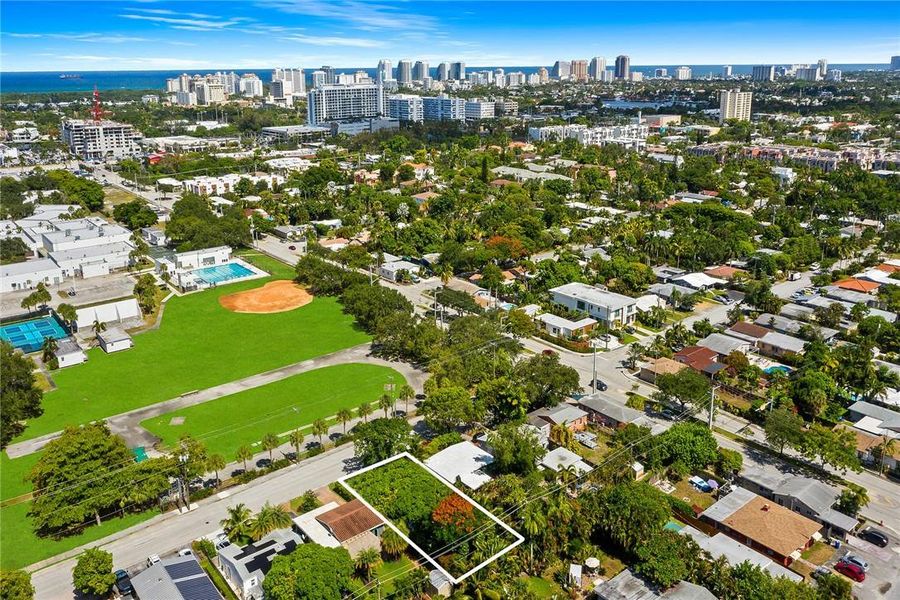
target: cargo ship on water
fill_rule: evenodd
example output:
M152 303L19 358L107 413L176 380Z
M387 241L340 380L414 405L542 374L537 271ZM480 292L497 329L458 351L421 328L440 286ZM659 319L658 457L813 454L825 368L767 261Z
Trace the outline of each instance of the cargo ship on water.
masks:
M82 75L78 74L60 74L58 79L82 79Z

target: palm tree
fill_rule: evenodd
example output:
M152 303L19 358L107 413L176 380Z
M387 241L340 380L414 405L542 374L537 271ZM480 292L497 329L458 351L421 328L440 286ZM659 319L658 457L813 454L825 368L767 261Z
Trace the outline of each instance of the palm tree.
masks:
M365 421L363 422L367 422L367 417L372 414L373 410L370 403L366 402L362 404L357 408L357 415Z
M551 429L550 438L558 445L567 448L571 448L574 444L574 434L565 423L555 424Z
M95 320L92 325L91 329L95 337L95 341L99 346L99 337L102 332L106 331L107 328L105 323L98 320Z
M257 541L269 533L278 529L290 527L292 523L291 517L285 508L279 505L272 505L267 502L250 522L248 528L250 535Z
M247 535L247 525L252 515L252 511L242 503L240 503L227 509L228 517L219 522L228 537L233 542Z
M250 446L246 445L242 445L237 449L236 456L237 459L243 462L244 471L247 472L247 461L251 460L253 456L253 452Z
M52 337L46 336L42 345L42 360L45 365L49 365L55 358L55 353L58 349L58 342Z
M399 398L404 401L405 407L405 414L408 415L409 413L409 401L415 397L415 392L413 388L408 384L403 384L399 391Z
M341 409L336 413L336 417L338 421L342 423L343 429L343 435L346 435L346 428L348 421L352 420L353 416L352 412L348 409Z
M381 547L383 552L388 556L394 558L398 557L408 548L408 543L398 534L392 529L386 528L381 537Z
M62 303L55 309L60 318L70 327L77 321L77 310L73 305L66 303Z
M211 454L208 458L206 468L215 471L216 479L217 483L220 483L219 472L220 470L225 468L226 464L225 458L221 454L215 453L217 454Z
M355 562L356 569L365 577L366 581L372 580L371 579L372 572L383 563L381 556L378 550L374 548L369 548L361 551L357 556Z
M438 268L438 274L443 286L446 287L453 276L453 269L451 265L447 263L442 263Z
M295 458L296 462L299 462L300 448L305 438L305 434L299 429L295 429L289 433L289 441L292 446L295 450Z
M388 411L394 406L394 401L389 394L385 393L379 399L378 403L380 408L384 410L385 419L388 417Z
M885 467L885 457L893 457L897 444L897 439L884 436L881 443L878 447L878 449L880 456L880 463L879 470L880 474L883 474Z
M323 419L318 419L313 422L312 427L312 434L318 437L320 446L322 445L322 439L324 435L328 433L328 426L327 422Z
M628 359L629 368L633 370L636 366L637 362L644 356L645 349L642 345L637 342L635 342L630 345L628 352Z
M262 445L264 449L268 451L270 463L272 462L273 458L273 452L280 444L280 440L276 434L272 433L268 433L263 437L262 441Z

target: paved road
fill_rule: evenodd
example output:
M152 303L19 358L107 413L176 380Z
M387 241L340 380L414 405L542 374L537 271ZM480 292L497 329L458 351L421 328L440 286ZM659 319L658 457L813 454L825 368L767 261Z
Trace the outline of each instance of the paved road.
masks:
M122 436L130 447L142 446L150 448L159 440L139 424L143 421L176 410L199 404L258 387L315 369L341 364L354 363L364 363L390 367L400 372L417 392L421 392L426 373L404 362L383 360L371 354L371 344L367 343L350 348L237 380L229 382L193 393L110 417L106 419L112 432ZM62 432L56 432L47 435L10 445L6 450L11 459L37 452Z
M219 521L226 517L227 508L241 502L253 510L258 510L265 502L280 503L289 501L309 490L324 486L352 470L354 449L351 443L301 463L273 473L232 491L226 498L213 497L201 502L198 508L187 514L167 513L144 523L95 542L89 546L101 546L113 554L114 568L126 568L140 564L151 554L163 554L177 550L192 540L205 536L219 528ZM74 600L71 575L79 549L69 553L66 559L51 565L35 565L29 569L33 571L32 580L36 590L35 598L53 600Z

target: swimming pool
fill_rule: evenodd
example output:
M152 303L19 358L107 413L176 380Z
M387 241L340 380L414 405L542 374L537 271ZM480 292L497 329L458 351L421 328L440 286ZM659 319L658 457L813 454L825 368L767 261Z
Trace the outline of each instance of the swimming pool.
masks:
M780 372L786 375L790 374L792 370L790 367L782 365L771 366L764 369L764 373L771 375L776 372Z
M206 267L194 270L192 273L208 284L213 285L232 280L255 275L254 271L239 263L235 262L231 262L221 265Z
M664 529L671 531L676 532L676 533L682 530L686 526L680 522L674 521L669 521L664 525Z
M14 347L22 350L27 353L35 352L41 349L45 338L61 339L69 336L69 334L58 320L52 315L8 324L0 326L0 338L11 343Z

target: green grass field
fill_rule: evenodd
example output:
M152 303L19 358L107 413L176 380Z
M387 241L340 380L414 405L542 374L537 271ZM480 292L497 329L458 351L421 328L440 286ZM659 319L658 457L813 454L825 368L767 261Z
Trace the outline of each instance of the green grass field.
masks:
M158 510L149 510L141 513L129 514L122 518L113 518L103 521L100 526L92 526L80 534L56 540L49 538L38 538L33 531L31 521L27 514L30 507L30 501L0 509L0 528L2 532L0 539L0 569L17 569L54 556L145 521L159 514Z
M406 380L400 373L390 368L365 364L345 364L316 369L256 388L162 415L142 422L142 426L163 440L163 445L172 445L184 434L189 434L204 442L211 453L220 453L229 461L235 460L236 449L245 444L257 444L267 433L282 434L310 424L317 419L330 417L343 408L354 409L364 402L376 402L383 393L385 383L393 383L397 391ZM183 425L170 425L172 417L185 417ZM380 416L381 411L373 407Z
M300 309L276 314L238 314L226 310L217 303L220 296L258 287L271 279L267 278L228 285L182 297L174 297L167 303L160 327L135 336L133 349L109 355L98 348L88 350L89 362L55 372L53 376L58 389L44 395L44 415L30 422L21 439L28 439L59 430L70 424L81 424L174 398L184 393L217 385L366 342L371 338L353 324L352 317L343 313L338 302L332 298L318 298ZM278 278L289 278L293 271L286 265L262 256L246 257Z
M11 460L4 451L0 456L0 501L6 501L29 493L33 486L25 479L42 454L35 453Z

